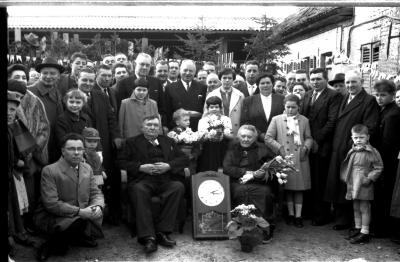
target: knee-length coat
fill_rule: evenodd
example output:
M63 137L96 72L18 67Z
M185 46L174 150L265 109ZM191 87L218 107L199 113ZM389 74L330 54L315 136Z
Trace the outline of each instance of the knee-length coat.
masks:
M34 215L34 221L37 227L45 233L51 234L57 231L65 231L75 220L79 218L76 214L80 208L85 208L89 206L99 206L104 209L104 197L97 185L91 168L88 164L81 162L79 165L79 177L75 172L71 166L61 157L58 161L43 168L41 182L41 198L39 206ZM88 228L86 228L86 234L96 237L103 237L101 227L102 217L88 223Z
M272 119L265 136L265 143L274 153L278 154L282 146L284 148L286 155L293 154L294 156L293 162L294 161L296 168L299 172L289 175L287 183L285 185L285 189L290 190L307 190L311 188L310 169L308 154L301 162L301 152L300 148L303 146L307 147L309 153L313 143L308 119L300 114L297 117L299 125L301 144L300 146L294 143L294 136L287 133L288 130L287 125L287 114L282 114L272 118Z

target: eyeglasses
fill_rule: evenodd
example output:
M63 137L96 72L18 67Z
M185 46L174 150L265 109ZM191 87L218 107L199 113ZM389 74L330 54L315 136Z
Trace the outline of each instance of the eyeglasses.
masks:
M76 153L76 151L81 152L85 150L85 149L81 147L75 148L77 147L68 147L66 148L64 149L68 151L73 151L71 152L75 151Z

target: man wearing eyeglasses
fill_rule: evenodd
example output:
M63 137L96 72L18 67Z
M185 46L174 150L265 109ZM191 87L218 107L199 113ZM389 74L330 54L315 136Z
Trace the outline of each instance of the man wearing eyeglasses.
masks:
M41 193L41 201L34 218L35 223L39 230L45 233L48 237L47 241L42 244L38 250L37 257L38 261L43 261L52 255L61 255L65 254L70 244L87 247L96 247L97 245L95 238L103 237L101 226L103 217L104 197L101 191L96 184L92 169L88 164L82 162L83 158L84 146L83 138L80 134L70 133L63 137L62 142L62 157L56 162L43 168L40 187Z

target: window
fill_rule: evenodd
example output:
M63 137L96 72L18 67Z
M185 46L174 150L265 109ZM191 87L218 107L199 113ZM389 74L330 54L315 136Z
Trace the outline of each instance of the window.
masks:
M361 62L364 63L370 63L374 62L379 61L379 54L380 46L380 42L376 42L367 44L361 46Z

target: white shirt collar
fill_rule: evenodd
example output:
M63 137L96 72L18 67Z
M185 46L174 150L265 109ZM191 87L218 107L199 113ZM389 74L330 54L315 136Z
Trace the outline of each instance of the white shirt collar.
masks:
M189 82L189 84L182 80L181 81L186 90L188 89L188 86L191 86L192 81Z

